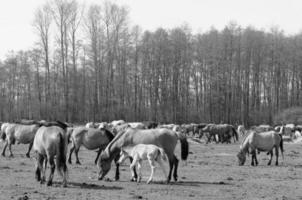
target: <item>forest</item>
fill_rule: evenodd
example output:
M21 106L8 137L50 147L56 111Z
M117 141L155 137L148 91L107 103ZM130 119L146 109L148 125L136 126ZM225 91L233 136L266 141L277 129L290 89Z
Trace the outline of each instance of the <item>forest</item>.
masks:
M10 121L23 118L30 119L61 120L77 123L92 121L110 121L116 119L123 119L127 121L140 121L151 120L164 123L199 123L204 122L242 124L247 126L266 123L272 124L275 115L288 108L301 106L302 84L302 34L287 35L279 27L272 27L270 31L260 30L253 27L243 27L232 21L221 30L213 27L206 31L198 33L193 32L188 24L170 29L159 28L153 31L143 29L138 25L132 25L128 8L109 1L98 4L83 5L75 0L53 0L36 9L32 23L33 31L36 35L36 42L31 49L8 53L6 57L0 61L0 121Z

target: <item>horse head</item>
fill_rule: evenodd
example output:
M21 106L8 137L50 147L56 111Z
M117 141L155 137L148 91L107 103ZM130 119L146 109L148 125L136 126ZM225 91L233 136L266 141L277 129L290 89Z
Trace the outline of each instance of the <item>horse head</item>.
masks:
M245 165L244 164L246 160L246 156L245 153L241 150L240 151L237 155L238 161L239 166Z

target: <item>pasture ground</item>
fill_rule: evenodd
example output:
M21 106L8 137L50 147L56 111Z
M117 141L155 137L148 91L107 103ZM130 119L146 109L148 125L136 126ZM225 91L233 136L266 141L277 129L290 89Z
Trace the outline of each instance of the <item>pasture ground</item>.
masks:
M40 184L34 180L34 158L29 159L24 156L28 145L13 145L14 158L0 157L0 199L83 199L153 199L168 200L201 199L302 199L302 144L284 143L285 153L285 158L283 162L280 158L280 166L267 166L268 157L264 152L257 156L260 164L257 168L250 166L250 157L248 157L245 166L238 166L237 161L236 154L239 148L239 143L233 144L208 144L208 145L197 143L189 139L190 145L190 154L186 165L181 161L179 165L179 181L167 185L162 183L163 177L162 171L158 167L155 173L155 182L149 185L145 184L150 173L148 163L144 161L143 168L143 182L139 184L130 181L130 174L127 161L121 168L121 174L120 181L100 181L96 180L97 167L94 164L95 152L89 151L82 147L79 154L82 165L68 165L69 171L69 183L67 188L61 188L61 178L55 173L54 186L48 187ZM112 168L107 177L113 180L115 168L112 164ZM178 143L176 151L177 158L180 158L180 146ZM3 146L1 142L0 146L1 150Z

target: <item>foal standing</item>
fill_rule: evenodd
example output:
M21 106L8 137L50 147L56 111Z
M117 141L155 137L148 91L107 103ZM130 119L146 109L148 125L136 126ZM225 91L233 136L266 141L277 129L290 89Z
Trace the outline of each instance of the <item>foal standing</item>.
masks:
M144 160L148 160L151 168L151 173L150 177L147 182L148 184L152 181L155 169L155 161L158 162L163 171L166 179L167 175L162 160L166 161L167 160L166 155L163 149L155 145L149 144L137 144L139 145L123 148L121 151L120 158L118 162L118 163L122 163L126 158L130 157L134 158L130 166L131 174L132 172L132 177L134 177L134 170L133 170L136 164L138 165L137 167L139 175L137 181L138 182L140 182L142 177L141 168L143 159Z

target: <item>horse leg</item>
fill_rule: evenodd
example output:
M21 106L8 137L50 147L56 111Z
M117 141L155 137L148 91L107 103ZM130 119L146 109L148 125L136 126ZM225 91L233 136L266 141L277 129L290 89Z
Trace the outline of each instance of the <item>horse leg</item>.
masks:
M160 157L157 161L159 164L163 172L166 179L167 179L167 173L164 166L163 161Z
M52 156L48 157L48 158L50 165L50 171L51 169L49 176L47 184L47 186L51 186L52 184L53 177L54 175L55 167L54 156Z
M43 159L44 159L42 155L38 153L36 155L36 164L35 168L36 166L35 175L36 180L42 184L43 183L41 179L41 171L43 167L42 165L43 163Z
M271 150L270 152L269 150L270 158L270 159L267 165L271 165L271 163L273 155L273 150Z
M137 182L140 182L142 179L142 171L141 173L142 163L140 159L137 163L138 175Z
M72 141L72 147L70 149L68 161L69 164L72 164L72 157L71 159L72 155L73 151L74 151L75 147L74 143Z
M102 151L102 147L101 149L100 147L97 153L96 159L95 160L95 164L97 164L98 159Z
M133 160L132 158L132 161L130 165L131 177L132 175L131 181L135 181L138 180L137 177L135 177L134 169L136 164L137 160L135 157Z
M82 165L81 164L78 157L78 153L80 149L80 147L76 148L78 147L75 147L75 152L76 160L76 164Z
M278 161L279 153L278 147L275 147L276 163L275 162L276 167L278 165Z
M26 153L26 157L29 158L30 158L30 152L32 148L33 144L33 143L32 141L29 145L28 152Z
M150 177L149 178L147 182L148 185L153 179L155 168L155 164L153 159L151 158L148 159L150 165L151 171Z
M2 151L2 156L5 157L5 152L8 145L8 142L6 141Z
M10 154L9 157L13 157L12 148L11 146L13 145L10 143L9 142L8 146Z
M169 160L169 166L170 168L169 173L167 179L167 183L169 183L171 179L172 172L174 164L174 155L173 154L170 156L168 156Z
M44 168L42 167L43 172L42 170L42 176L41 181L44 182L46 181L46 173L47 165L48 159L47 161L47 156L45 156L44 159Z
M258 164L258 162L256 152L255 152L254 156L256 167Z
M178 160L176 156L174 154L174 171L173 176L175 181L177 181L178 177L177 173L179 160Z
M134 165L133 169L134 177L133 175L131 181L136 181L138 176L136 172L136 169ZM129 157L130 163L132 163L133 162L133 158Z
M119 157L118 155L115 159L116 171L115 176L115 180L118 181L119 179L119 166L118 159L119 161Z
M252 158L251 165L254 166L254 160L255 154L255 150L252 150L251 153L252 156L250 157Z

